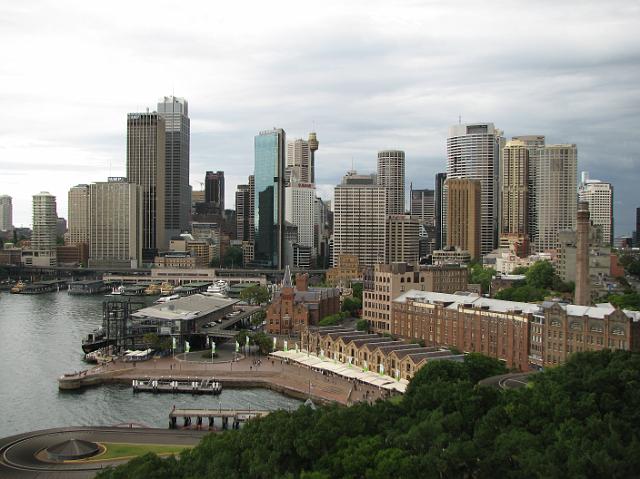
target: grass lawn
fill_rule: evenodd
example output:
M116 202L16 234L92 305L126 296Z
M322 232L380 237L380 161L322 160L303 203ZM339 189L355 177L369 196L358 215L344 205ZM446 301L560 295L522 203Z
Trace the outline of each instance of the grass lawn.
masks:
M104 453L90 458L90 460L98 460L100 461L114 459L130 458L140 456L150 452L161 455L174 454L180 453L183 449L192 447L193 446L179 445L168 445L146 444L112 443L100 443L107 448Z

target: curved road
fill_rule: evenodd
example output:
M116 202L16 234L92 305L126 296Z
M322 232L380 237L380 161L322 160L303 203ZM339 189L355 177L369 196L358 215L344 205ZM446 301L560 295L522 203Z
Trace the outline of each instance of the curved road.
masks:
M116 465L127 461L120 461L51 463L39 461L35 456L39 451L50 446L69 439L80 439L96 442L113 442L141 444L196 445L207 432L138 428L96 427L77 427L75 428L61 428L36 431L0 439L0 477L14 479L41 478L70 479L91 478L101 469L111 465Z
M498 388L504 390L520 388L527 385L530 376L538 371L527 371L529 372L517 373L512 373L490 377L479 381L480 385Z

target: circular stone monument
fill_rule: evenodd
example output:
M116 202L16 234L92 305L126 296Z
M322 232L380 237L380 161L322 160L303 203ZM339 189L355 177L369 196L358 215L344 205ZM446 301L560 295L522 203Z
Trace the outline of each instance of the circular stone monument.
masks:
M101 448L95 443L87 441L75 439L71 439L51 446L45 449L48 459L55 461L65 461L82 459L93 456L100 452Z

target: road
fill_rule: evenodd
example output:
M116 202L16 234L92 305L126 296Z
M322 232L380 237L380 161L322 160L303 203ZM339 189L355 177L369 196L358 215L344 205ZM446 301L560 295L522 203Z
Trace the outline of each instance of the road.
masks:
M503 375L495 376L481 380L478 384L485 386L493 387L505 390L520 388L526 386L532 374L534 374L538 371L528 371L530 372L516 373L511 373Z

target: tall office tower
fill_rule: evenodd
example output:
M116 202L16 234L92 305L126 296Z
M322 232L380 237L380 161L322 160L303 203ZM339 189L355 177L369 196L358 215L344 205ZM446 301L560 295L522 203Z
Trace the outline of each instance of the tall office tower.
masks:
M249 185L238 185L235 195L236 226L236 239L240 241L249 241L249 208L250 204L249 197Z
M469 252L472 259L479 259L481 255L481 184L480 180L475 180L464 178L448 178L446 182L447 192L447 245L456 247Z
M419 259L419 238L421 222L419 218L409 215L391 215L387 217L385 232L385 256L384 263L387 264L398 262L416 263Z
M168 239L165 233L165 223L166 163L165 159L166 143L165 122L163 117L156 113L129 113L127 120L127 181L141 186L143 198L142 209L143 213L142 230L142 262L147 263L152 263L158 251L168 249ZM174 204L175 197L169 203ZM180 224L174 221L172 225Z
M219 210L220 214L224 214L225 204L225 186L224 171L219 171L215 172L207 171L205 177L205 202L211 205L215 209Z
M164 234L167 239L188 230L189 225L191 198L191 190L189 184L190 142L190 120L188 116L188 104L185 99L172 96L167 96L158 102L158 115L164 119L165 129L165 193L164 226L166 230Z
M499 188L500 192L499 241L501 247L513 247L522 256L528 256L528 236L529 214L528 202L529 196L529 150L524 142L520 140L509 140L503 149L501 159Z
M128 267L135 268L140 266L142 255L142 225L144 210L143 206L145 193L143 186L127 182L127 178L115 177L110 177L107 182L99 182L89 185L89 232L89 265L93 267Z
M536 184L540 150L545 147L545 136L541 135L521 135L512 137L512 141L519 141L523 142L528 152L528 175L529 179L528 184L528 221L527 232L529 240L529 246L530 252L535 249L532 243L533 238L537 236L538 221L537 220L537 203L536 194L537 188Z
M635 232L636 236L635 241L635 246L636 246L640 247L640 208L636 208L636 228Z
M248 241L252 243L255 239L255 176L250 174L248 178L249 192L249 217L248 221L249 226Z
M327 268L331 259L329 248L329 242L332 232L333 218L333 214L330 208L331 201L322 200L319 196L314 199L315 206L314 219L314 246L317 257L316 265L320 268Z
M68 195L68 222L69 244L72 245L82 243L89 243L89 185L85 184L79 184L70 189Z
M591 223L595 226L601 228L603 243L607 245L613 245L614 226L613 207L613 187L610 183L602 182L599 180L588 179L587 176L581 184L578 190L578 194L579 202L588 202Z
M445 189L444 185L447 177L447 173L437 173L435 179L435 199L434 204L435 226L435 240L436 238L435 249L437 250L441 249L446 243L446 218Z
M0 231L8 231L13 229L12 220L12 197L7 195L0 195Z
M286 135L284 129L274 129L260 132L254 139L254 152L255 156L254 175L255 186L254 201L255 262L263 266L281 269L285 266L283 254L285 229L284 218L285 155Z
M589 203L580 201L577 212L576 256L576 273L575 296L574 301L576 305L580 305L587 306L591 304L591 294L589 268L589 244L590 220Z
M308 136L308 142L310 154L309 162L310 168L309 178L309 182L315 184L315 153L319 148L319 143L317 139L317 136L315 132L310 132Z
M56 248L57 244L56 239L57 214L56 209L56 197L47 192L42 192L33 196L33 230L31 238L31 248L34 253L33 266L56 266L57 262L56 257Z
M377 168L378 184L386 188L388 197L387 204L387 215L401 215L405 213L405 151L393 150L378 151Z
M371 266L384 260L384 237L385 239L387 189L378 183L376 175L358 175L356 171L350 171L344 176L341 184L337 185L334 191L334 214L333 237L333 264L337 264L337 257L347 254L357 256L360 264L364 266Z
M430 189L420 189L414 190L411 186L410 193L410 215L416 217L422 222L431 226L435 225L435 199L434 190Z
M310 162L311 152L309 148L309 144L306 140L300 139L296 139L287 141L286 166L286 170L285 174L287 183L293 182L298 183L310 183L310 170L311 172Z
M301 183L291 182L285 189L285 220L293 225L297 227L298 238L296 242L300 245L311 249L311 258L315 257L314 248L314 217L316 190L314 186L309 183Z
M501 148L503 144L502 132L494 127L493 123L483 123L479 124L469 124L455 125L449 128L449 134L447 140L447 148L448 178L462 178L479 180L481 184L481 245L480 254L485 255L492 251L497 243L498 221L498 202L497 177L499 169L499 160ZM453 244L448 239L447 244Z
M547 145L536 150L535 165L530 171L535 171L535 177L533 183L535 202L535 227L531 237L532 248L534 252L542 252L559 247L559 232L565 230L575 230L577 210L577 148L575 144L561 144L559 145ZM531 156L529 164L533 164Z

